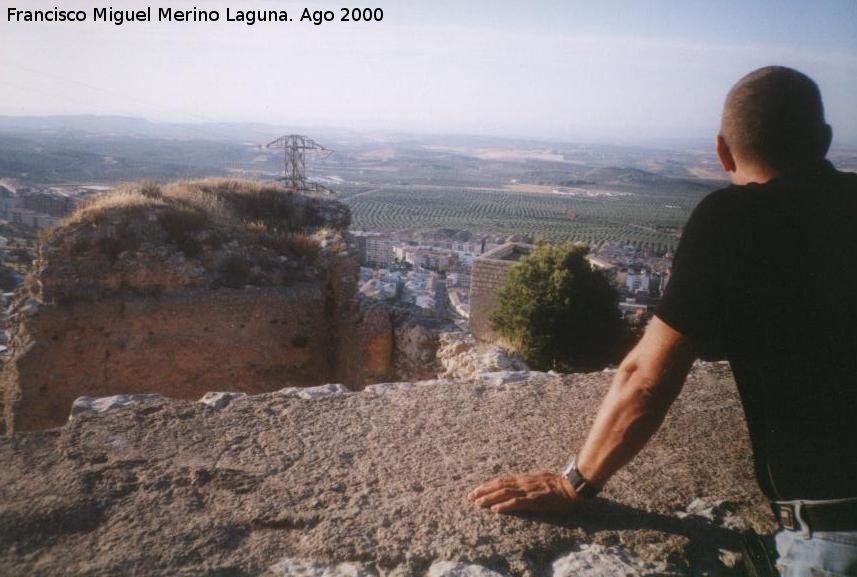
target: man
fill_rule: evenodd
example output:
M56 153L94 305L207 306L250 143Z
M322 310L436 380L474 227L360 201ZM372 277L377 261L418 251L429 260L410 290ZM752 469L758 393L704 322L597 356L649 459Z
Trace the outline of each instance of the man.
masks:
M694 211L684 230L666 295L640 342L621 363L583 448L562 475L546 473L501 477L477 487L468 498L498 514L519 511L568 511L595 493L643 448L660 426L696 358L726 357L732 366L748 422L759 484L770 499L781 528L776 537L779 567L785 576L814 574L857 575L857 174L840 173L825 159L833 133L825 121L820 93L814 82L800 72L782 67L764 67L744 77L728 93L716 142L717 155L732 184L705 197Z

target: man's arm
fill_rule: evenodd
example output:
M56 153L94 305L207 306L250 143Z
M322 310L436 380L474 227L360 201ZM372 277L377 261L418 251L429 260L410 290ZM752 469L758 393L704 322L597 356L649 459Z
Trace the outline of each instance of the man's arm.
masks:
M648 326L642 339L623 361L600 408L588 437L578 456L577 467L582 476L595 485L602 485L618 470L632 459L644 446L661 425L669 408L679 393L695 356L686 338L655 316ZM570 483L564 476L551 473L537 473L501 477L481 485L469 494L469 499L479 506L500 513L523 511L560 512L573 506L579 499Z

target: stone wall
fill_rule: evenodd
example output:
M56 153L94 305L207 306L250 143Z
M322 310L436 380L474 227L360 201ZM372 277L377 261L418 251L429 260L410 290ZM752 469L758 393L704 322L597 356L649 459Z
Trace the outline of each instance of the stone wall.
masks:
M478 484L504 473L560 469L583 440L612 377L610 372L572 375L520 371L485 373L467 382L440 381L376 384L356 394L336 385L278 391L254 396L207 396L197 403L146 396L80 400L74 418L58 430L0 437L0 573L14 575L198 575L352 577L582 577L668 575L736 577L742 529L772 530L770 509L754 482L749 442L737 392L726 364L703 364L692 369L687 384L653 441L607 484L602 497L565 516L538 515L502 516L474 507L465 496Z
M337 372L339 382L365 384L389 381L413 381L434 378L443 369L437 357L441 334L455 328L454 324L432 312L413 305L375 301L371 299L362 299L357 307L353 322L338 325L339 337Z
M362 310L356 299L359 262L346 230L351 216L346 206L336 200L297 195L273 185L235 181L202 181L158 187L138 184L120 194L98 198L43 238L34 271L16 300L10 318L10 353L0 381L7 433L60 426L65 420L75 397L154 393L186 399L223 388L256 394L289 386L303 387L336 381L358 389L367 383L393 379L394 336L390 310Z
M0 388L4 393L4 419L8 433L62 426L75 397L154 393L181 399L197 398L205 392L227 389L253 394L275 390L285 386L306 387L334 381L358 390L368 384L394 380L413 380L432 377L440 370L435 358L439 332L447 326L432 318L423 318L407 309L356 300L357 262L349 252L328 260L320 278L286 287L246 287L242 289L193 289L152 296L134 294L61 304L46 304L35 299L19 300L10 321L13 331L9 359L0 378Z
M328 382L333 376L330 354L335 346L333 327L325 310L325 291L317 282L280 289L262 288L175 293L156 299L140 297L115 298L25 311L12 343L14 353L3 375L7 432L48 428L62 425L75 398L82 395L104 396L125 393L160 393L174 398L195 399L207 391L228 389L258 394L288 385L309 386Z
M337 336L339 345L336 352L335 373L339 382L356 385L378 382L395 378L392 371L394 338L390 309L382 305L358 307L353 313L349 322L342 322L337 325Z
M471 279L469 324L471 331L478 339L488 342L501 341L500 337L491 328L490 317L497 306L497 292L504 283L510 267L516 263L522 255L527 254L532 250L532 245L517 243L507 243L485 253L474 260Z

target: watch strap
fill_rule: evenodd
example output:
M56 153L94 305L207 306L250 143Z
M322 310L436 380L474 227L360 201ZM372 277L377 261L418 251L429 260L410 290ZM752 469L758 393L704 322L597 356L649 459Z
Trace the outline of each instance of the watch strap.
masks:
M582 476L577 467L577 459L575 456L562 473L567 478L577 494L581 497L587 499L595 497L601 490L601 488L591 483Z

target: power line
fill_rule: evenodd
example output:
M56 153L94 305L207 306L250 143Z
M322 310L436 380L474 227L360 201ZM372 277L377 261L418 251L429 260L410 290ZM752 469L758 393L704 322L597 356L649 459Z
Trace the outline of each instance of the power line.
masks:
M292 190L303 192L334 194L331 190L317 183L306 180L306 162L307 154L323 160L328 158L333 152L306 136L292 134L280 137L264 146L269 149L284 149L284 176L280 179L287 182Z

